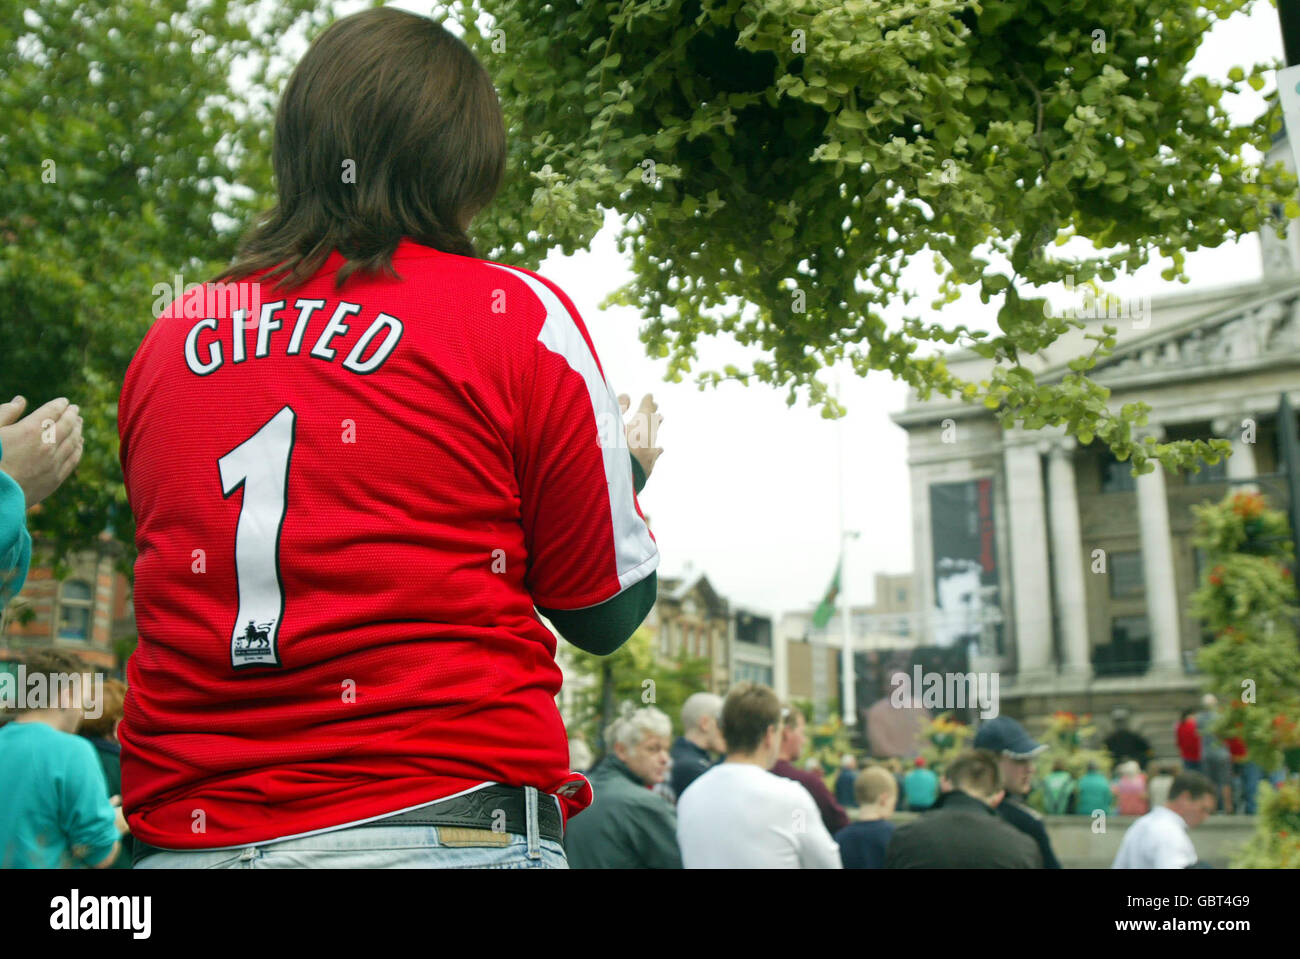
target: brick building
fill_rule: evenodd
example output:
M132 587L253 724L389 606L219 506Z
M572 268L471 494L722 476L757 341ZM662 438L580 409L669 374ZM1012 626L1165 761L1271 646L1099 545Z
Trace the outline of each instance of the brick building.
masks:
M33 563L22 591L5 607L0 624L0 659L13 659L18 649L36 645L53 645L76 653L88 663L120 677L125 666L117 650L119 644L136 636L129 580L114 568L114 561L120 550L105 533L98 548L78 553L67 559L68 573L62 580L56 579L51 556L42 554L39 542L33 545Z

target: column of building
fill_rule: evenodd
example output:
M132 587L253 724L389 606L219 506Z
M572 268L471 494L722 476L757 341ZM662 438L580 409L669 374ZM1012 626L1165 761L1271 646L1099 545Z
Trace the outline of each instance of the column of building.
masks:
M1062 675L1077 680L1091 677L1085 563L1073 455L1076 442L1067 436L1034 443L1013 432L1004 446L1004 464L1008 498L1014 622L1020 682L1056 672L1052 654L1053 600L1061 639L1059 668ZM1166 484L1162 467L1157 463L1154 470L1137 478L1137 505L1151 642L1151 671L1158 674L1182 674L1182 660L1179 611ZM1233 449L1241 454L1230 476L1254 475L1250 445L1237 439ZM1048 455L1046 491L1042 479L1042 454ZM1142 434L1162 438L1162 427L1147 428Z
M1017 655L1017 682L1024 683L1054 672L1052 657L1051 585L1049 579L1048 543L1041 458L1037 441L1017 429L1007 435L1003 450L1010 540L1013 617Z
M1088 629L1084 558L1073 456L1077 441L1067 436L1050 442L1048 453L1048 494L1055 596L1062 642L1062 673L1076 680L1085 680L1091 676L1091 666Z
M1231 484L1231 490L1256 492L1258 488L1255 484L1241 481L1252 479L1257 476L1254 448L1258 420L1252 415L1244 412L1237 415L1220 417L1212 422L1212 429L1216 435L1231 441L1232 451L1226 462L1226 474Z
M1182 669L1178 603L1165 476L1162 467L1157 461L1153 470L1137 478L1136 488L1148 621L1151 639L1151 672L1158 674L1182 674ZM1144 429L1140 435L1163 439L1164 427L1152 426Z

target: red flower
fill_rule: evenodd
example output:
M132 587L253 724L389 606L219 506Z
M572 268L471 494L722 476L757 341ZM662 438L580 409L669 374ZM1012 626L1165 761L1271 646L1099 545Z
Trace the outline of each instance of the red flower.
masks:
M1232 497L1231 506L1234 513L1244 518L1249 519L1259 516L1265 509L1264 501L1259 494L1249 493L1238 493Z

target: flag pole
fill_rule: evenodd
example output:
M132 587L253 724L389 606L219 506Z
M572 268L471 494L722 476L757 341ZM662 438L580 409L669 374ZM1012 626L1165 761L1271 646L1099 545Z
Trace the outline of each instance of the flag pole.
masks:
M839 522L841 551L840 570L840 593L842 636L841 679L841 709L843 722L846 727L854 727L856 720L855 690L850 607L847 568L848 539L856 538L857 534L846 529L846 485L844 473L844 459L843 416L837 422L837 438L839 493ZM836 397L839 401L842 396L842 386L840 372L836 370Z

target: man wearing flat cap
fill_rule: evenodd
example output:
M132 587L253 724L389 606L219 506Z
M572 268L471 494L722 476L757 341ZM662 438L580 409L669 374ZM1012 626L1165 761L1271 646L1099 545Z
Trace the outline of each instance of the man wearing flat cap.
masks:
M1053 851L1041 815L1027 806L1023 800L1030 790L1034 769L1033 758L1049 747L1034 741L1019 722L1009 717L999 716L982 724L976 734L973 744L974 748L988 750L998 757L1006 794L1003 800L997 807L997 813L1005 821L1032 839L1039 846L1045 868L1056 869L1062 868Z

